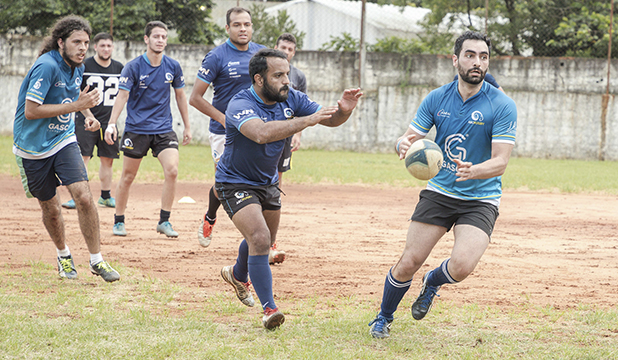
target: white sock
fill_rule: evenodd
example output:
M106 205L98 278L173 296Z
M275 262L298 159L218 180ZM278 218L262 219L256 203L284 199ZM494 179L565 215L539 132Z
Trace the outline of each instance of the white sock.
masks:
M66 257L71 255L70 251L68 246L65 245L65 248L63 250L57 249L57 253L59 257Z
M103 258L100 252L96 254L90 254L90 264L94 265L95 264L99 263L99 262L103 261Z

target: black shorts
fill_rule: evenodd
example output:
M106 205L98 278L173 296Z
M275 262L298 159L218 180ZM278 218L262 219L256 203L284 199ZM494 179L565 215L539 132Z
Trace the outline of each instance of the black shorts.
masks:
M121 141L120 150L123 151L124 155L131 158L140 159L147 155L149 149L152 149L152 156L157 157L160 152L166 149L171 148L178 149L178 139L175 131L162 134L138 134L127 132L124 133Z
M281 209L280 191L277 184L262 186L256 186L244 184L226 183L215 183L215 188L222 205L230 218L241 209L250 204L260 204L263 210L271 210L275 211Z
M292 138L294 136L291 136L287 138L286 137L284 146L283 151L279 160L278 167L278 172L282 173L287 171L291 169L292 146L291 144Z
M492 204L475 200L462 200L449 197L430 190L422 190L419 196L419 200L411 219L415 221L444 227L449 231L454 224L460 225L463 224L474 226L484 231L487 235L491 237L495 223L499 215L498 207Z
M16 156L16 160L20 170L22 184L28 198L34 197L42 201L47 201L53 198L56 194L56 187L60 185L70 185L77 182L84 181L88 181L88 175L77 143L70 143L55 154L46 158L34 160L30 159L26 159Z
M108 124L101 122L101 128L97 131L94 132L85 130L84 125L84 119L81 117L76 117L75 124L75 131L82 156L92 157L94 153L94 147L97 146L97 153L98 157L103 157L115 159L119 158L119 144L118 139L115 140L113 145L108 145L104 139L104 133Z

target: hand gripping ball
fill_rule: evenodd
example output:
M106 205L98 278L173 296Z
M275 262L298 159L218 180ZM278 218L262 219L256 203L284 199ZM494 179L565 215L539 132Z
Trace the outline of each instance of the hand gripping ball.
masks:
M408 171L416 178L420 180L428 180L436 176L442 167L443 159L443 154L439 146L433 141L425 139L421 139L413 143L406 153L405 160L405 165Z

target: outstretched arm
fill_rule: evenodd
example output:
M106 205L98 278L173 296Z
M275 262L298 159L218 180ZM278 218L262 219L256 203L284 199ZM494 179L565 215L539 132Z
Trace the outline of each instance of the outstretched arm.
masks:
M308 116L298 117L284 121L271 121L265 122L259 118L253 118L246 121L240 128L240 132L246 137L259 144L264 144L284 139L297 133L308 127L313 126L321 122L330 118L338 110L335 106L323 108L313 114Z
M359 98L363 95L359 87L356 89L347 89L344 91L340 100L338 100L338 110L331 117L320 122L321 125L332 127L335 127L340 125L347 121L353 110L356 106Z

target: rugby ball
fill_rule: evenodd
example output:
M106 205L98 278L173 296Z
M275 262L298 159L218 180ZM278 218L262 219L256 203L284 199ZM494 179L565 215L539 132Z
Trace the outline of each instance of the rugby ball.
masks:
M412 176L420 180L428 180L436 176L442 167L443 159L443 154L439 146L433 141L426 139L422 139L413 143L408 150L405 157L405 166Z

